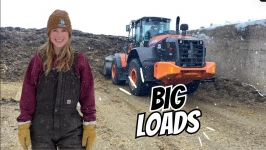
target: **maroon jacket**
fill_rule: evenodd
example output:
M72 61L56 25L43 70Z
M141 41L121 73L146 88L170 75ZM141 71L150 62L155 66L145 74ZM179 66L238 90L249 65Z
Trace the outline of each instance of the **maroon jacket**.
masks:
M31 60L29 64L25 75L22 89L22 93L20 101L20 106L21 112L19 116L17 117L17 121L20 122L30 121L32 120L32 116L35 110L36 102L36 93L38 81L39 78L43 72L43 63L40 54L35 54L33 58ZM80 53L79 52L77 59L75 70L77 72L80 77L81 82L80 95L81 112L83 113L83 120L87 122L92 121L96 121L96 117L95 115L96 111L95 107L94 84L93 78L90 66L87 59L84 54ZM55 54L54 59L55 60L56 59L56 55ZM54 64L54 68L56 66L55 62Z

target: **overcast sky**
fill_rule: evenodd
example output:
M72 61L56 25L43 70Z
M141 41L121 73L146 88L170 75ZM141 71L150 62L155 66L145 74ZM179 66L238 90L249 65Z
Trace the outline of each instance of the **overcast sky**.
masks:
M158 16L172 19L171 25L171 29L175 31L175 22L176 16L180 16L180 23L186 23L189 25L189 29L198 29L203 26L205 27L209 27L211 23L215 25L223 25L227 22L245 22L249 20L255 20L266 19L266 2L263 3L258 0L93 0L31 0L1 0L1 27L5 27L9 26L13 27L34 28L46 28L48 18L55 9L59 9L66 10L69 14L72 24L72 28L81 31L95 34L116 35L120 35L127 36L127 32L125 31L125 27L132 20L138 19L144 16Z

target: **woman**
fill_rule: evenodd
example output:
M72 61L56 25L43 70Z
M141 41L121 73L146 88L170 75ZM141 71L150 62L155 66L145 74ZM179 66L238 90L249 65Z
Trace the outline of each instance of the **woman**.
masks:
M91 148L96 136L95 126L96 122L95 110L94 85L92 73L86 57L81 53L74 52L69 40L72 33L72 26L67 12L63 10L55 10L50 16L47 25L47 34L49 38L45 44L40 47L40 53L35 54L31 60L27 69L24 79L20 104L20 108L21 112L17 119L19 125L18 132L19 141L24 149L28 149L31 144L33 149L42 149L56 150L57 148L62 149L74 149L72 150L84 149L88 150ZM81 117L76 109L78 101L81 105L81 111L84 117Z

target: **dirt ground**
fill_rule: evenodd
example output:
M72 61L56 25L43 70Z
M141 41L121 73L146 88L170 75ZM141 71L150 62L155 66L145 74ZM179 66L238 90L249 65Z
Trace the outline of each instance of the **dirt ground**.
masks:
M221 149L253 149L260 150L265 149L266 145L266 121L266 104L265 97L260 96L252 87L242 84L241 82L224 79L219 79L214 83L202 83L194 94L189 95L186 103L183 109L187 112L198 107L202 112L200 119L200 128L198 132L194 134L189 134L184 131L180 134L175 136L160 136L135 138L137 114L145 112L149 115L150 95L139 97L127 94L118 88L122 88L129 91L128 85L120 86L113 85L111 80L99 74L95 74L95 92L97 115L97 137L93 147L96 150L118 150L130 150L134 149L143 150L149 149L156 150L181 150L202 149L206 150ZM6 150L18 150L22 149L19 144L17 136L17 127L16 118L19 113L19 100L22 82L1 82L1 149Z

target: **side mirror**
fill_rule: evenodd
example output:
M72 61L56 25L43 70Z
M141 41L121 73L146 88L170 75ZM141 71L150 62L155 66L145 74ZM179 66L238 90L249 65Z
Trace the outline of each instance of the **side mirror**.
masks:
M188 24L181 24L180 29L181 30L188 30L189 26L188 28Z
M184 36L186 36L186 30L188 30L188 24L181 24L180 28L182 31L181 35Z
M126 31L129 32L130 32L130 25L126 25Z

